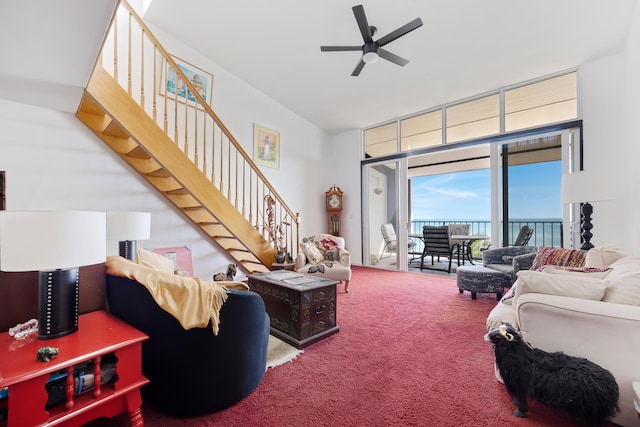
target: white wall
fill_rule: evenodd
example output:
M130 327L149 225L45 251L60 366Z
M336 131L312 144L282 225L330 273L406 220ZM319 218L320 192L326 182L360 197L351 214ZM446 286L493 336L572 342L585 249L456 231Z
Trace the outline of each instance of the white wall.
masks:
M614 184L611 189L613 200L593 203L593 237L591 241L594 245L613 244L624 247L624 192L627 184L625 167L619 167L625 163L628 136L625 96L625 83L626 63L624 54L617 54L587 63L581 68L584 145L584 170L605 169Z
M322 203L322 213L326 221L326 212L324 204L324 192L334 185L340 187L343 192L344 208L342 214L342 235L345 239L345 247L351 254L352 265L362 265L362 237L361 181L360 168L361 151L360 142L360 131L356 129L335 136L323 146L323 153L324 163L317 165L321 172L319 182L320 187L316 190ZM322 229L326 230L328 225L324 224Z
M635 254L640 254L640 169L637 164L640 157L640 128L637 123L640 115L640 5L637 5L632 21L626 47L626 79L625 92L626 96L625 103L627 121L626 125L628 133L626 140L626 149L623 156L618 157L618 161L625 166L625 173L622 178L626 188L623 194L624 200L623 210L625 215L623 234L623 247Z

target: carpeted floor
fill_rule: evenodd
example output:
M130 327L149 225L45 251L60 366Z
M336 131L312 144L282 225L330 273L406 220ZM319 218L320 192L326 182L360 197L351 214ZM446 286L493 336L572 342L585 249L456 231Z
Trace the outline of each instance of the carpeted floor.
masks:
M281 427L307 425L342 426L549 426L578 427L576 423L565 416L535 403L530 404L529 418L519 419L510 414L513 408L503 386L494 379L492 346L483 340L485 318L496 302L494 294L480 295L472 301L469 293L459 294L454 279L438 275L394 272L354 266L349 294L345 294L343 285L338 286L337 320L341 332L308 347L292 362L267 371L263 381L253 393L233 407L207 416L181 420L165 417L147 405L142 405L146 426L276 426ZM108 425L125 425L126 417L118 417Z

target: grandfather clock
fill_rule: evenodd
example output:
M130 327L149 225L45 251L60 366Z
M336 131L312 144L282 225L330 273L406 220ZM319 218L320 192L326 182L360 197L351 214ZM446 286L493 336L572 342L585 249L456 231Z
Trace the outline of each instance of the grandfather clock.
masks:
M326 207L328 214L328 234L335 236L340 236L341 232L341 212L343 208L343 193L340 188L335 186L335 185L326 192Z

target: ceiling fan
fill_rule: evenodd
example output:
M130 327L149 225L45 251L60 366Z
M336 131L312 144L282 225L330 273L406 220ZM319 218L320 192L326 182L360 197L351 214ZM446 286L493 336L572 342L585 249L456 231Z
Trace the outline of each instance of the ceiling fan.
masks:
M358 76L366 63L374 63L380 57L401 66L405 66L409 61L382 48L383 46L412 31L423 25L421 19L417 18L375 41L372 39L378 28L369 25L362 5L357 5L352 8L358 25L364 41L363 46L321 46L321 51L325 52L332 51L362 51L362 56L351 75Z

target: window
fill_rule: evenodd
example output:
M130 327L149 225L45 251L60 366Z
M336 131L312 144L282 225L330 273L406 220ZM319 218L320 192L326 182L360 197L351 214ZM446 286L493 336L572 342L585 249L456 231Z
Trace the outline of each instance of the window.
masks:
M364 130L364 158L372 158L386 156L403 152L427 149L444 144L460 142L563 122L578 119L577 81L577 71L547 78L513 87L501 89L471 100L441 106L428 112L418 114L389 123ZM446 124L443 132L443 120Z
M577 73L573 72L558 77L545 80L532 84L505 91L505 132L513 131L577 118Z
M447 124L446 133L446 142L448 143L472 139L499 133L500 131L500 111L499 94L493 95L473 100L446 108L446 120Z
M370 129L364 131L364 152L365 158L382 156L395 153L397 152L397 122L393 122L389 124Z
M408 151L442 144L442 109L423 114L406 119L400 121L401 137L401 151Z

